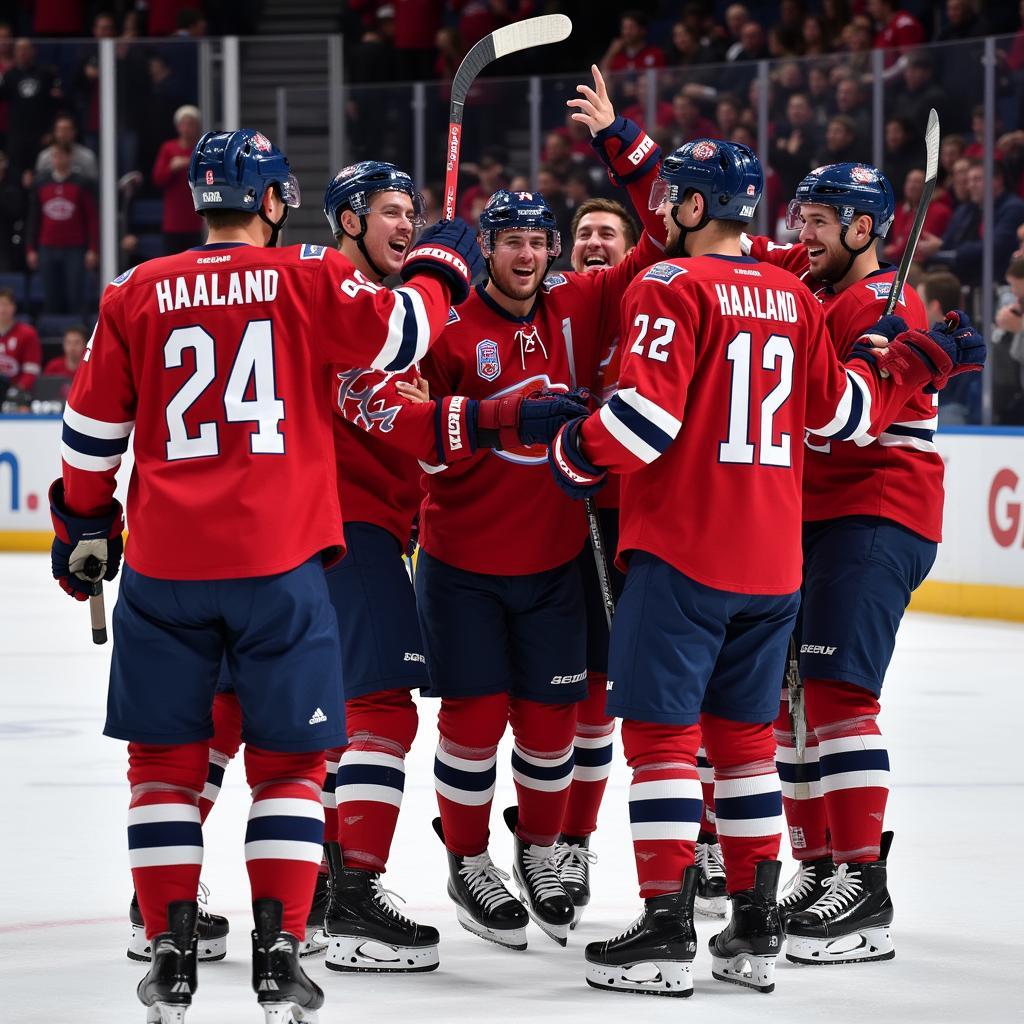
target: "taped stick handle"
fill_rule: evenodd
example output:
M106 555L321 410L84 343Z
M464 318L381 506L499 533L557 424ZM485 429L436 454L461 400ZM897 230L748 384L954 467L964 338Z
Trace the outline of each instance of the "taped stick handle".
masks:
M102 585L102 581L97 581L94 585L93 592L89 599L89 606L91 622L93 644L102 645L106 643L108 638L107 633L105 607Z
M457 190L459 173L462 128L461 117L461 104L457 105L453 102L450 117L448 139L443 219L450 222L455 216Z

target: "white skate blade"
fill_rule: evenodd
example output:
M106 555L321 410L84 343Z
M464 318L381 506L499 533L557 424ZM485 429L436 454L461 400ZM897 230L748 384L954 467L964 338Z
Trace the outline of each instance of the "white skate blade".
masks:
M142 926L133 925L130 939L127 950L127 957L132 960L140 962L151 962L152 946L145 936L145 930ZM226 956L227 941L225 937L210 939L199 939L197 953L199 962L213 962L223 960Z
M725 896L713 898L702 897L698 895L695 898L695 902L694 906L695 912L709 918L721 919L726 917L728 905L728 900Z
M184 1024L187 1006L169 1004L161 1002L156 1002L147 1008L146 1024Z
M575 930L581 919L586 906L576 906L574 905L573 920L570 925L570 930Z
M730 958L722 958L712 954L712 972L714 979L747 987L763 993L769 993L774 990L775 956L758 956L750 954L739 954Z
M438 945L418 947L396 946L358 936L328 936L328 946L326 956L326 965L330 970L381 973L425 972L435 970L439 964Z
M298 953L299 957L306 957L318 955L326 950L329 941L322 929L307 927L304 940L300 945Z
M675 997L687 997L693 994L692 963L687 961L659 961L641 961L635 964L616 966L586 962L586 980L591 987L617 992Z
M574 921L563 924L554 924L544 920L536 914L529 900L526 888L520 880L517 872L513 871L514 877L519 889L520 899L526 909L531 920L547 935L563 947L567 945L568 934L576 918L576 909L574 906Z
M259 1004L265 1015L265 1024L318 1024L318 1015L316 1010L305 1010L291 1002L281 1002L277 1003L265 1003Z
M875 962L893 959L895 954L890 927L886 926L851 933L829 939L823 939L793 935L787 936L786 951L787 959L794 963L818 966Z
M521 951L527 948L526 928L509 929L501 930L488 928L480 924L461 906L456 905L457 919L464 929L480 937L506 948Z

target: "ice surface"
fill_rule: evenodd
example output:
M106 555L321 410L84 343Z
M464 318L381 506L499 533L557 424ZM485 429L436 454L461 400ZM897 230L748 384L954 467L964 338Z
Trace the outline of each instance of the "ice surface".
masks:
M1020 991L1024 761L1018 756L1024 710L1024 626L911 614L904 625L883 696L882 728L889 741L894 783L887 820L897 834L889 869L896 910L896 959L886 964L805 969L780 962L775 993L768 996L712 981L706 943L716 926L701 921L694 996L688 1000L623 997L588 989L583 976L583 945L619 932L639 910L626 814L627 772L616 747L616 761L593 847L601 858L593 873L594 901L564 950L531 925L526 953L506 952L461 930L445 894L445 853L428 826L437 809L432 788L435 704L422 701L420 733L409 759L405 798L386 884L407 898L406 913L441 929L441 967L434 973L412 976L338 975L326 970L322 957L307 966L328 993L321 1024L357 1021L463 1021L599 1022L641 1017L649 1021L785 1021L793 1024L1024 1020L1024 999ZM133 992L145 968L124 958L130 885L125 839L125 745L101 736L109 649L91 645L87 610L58 591L44 555L0 555L0 767L3 773L0 847L5 878L0 905L0 958L6 1022L142 1023L145 1015ZM239 764L228 767L223 793L206 827L204 880L211 890L211 907L232 920L227 961L200 967L200 987L187 1024L262 1024L249 985L248 893L242 851L247 795ZM506 744L500 757L491 849L497 865L509 869L511 840L500 819L500 809L514 800Z

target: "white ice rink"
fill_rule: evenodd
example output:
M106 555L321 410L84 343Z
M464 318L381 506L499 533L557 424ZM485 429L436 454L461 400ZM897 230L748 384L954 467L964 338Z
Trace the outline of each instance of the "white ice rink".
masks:
M590 1024L616 1020L731 1022L763 1020L807 1024L1024 1020L1021 845L1024 840L1024 760L1018 747L1024 715L1024 626L913 615L906 620L884 692L882 727L888 740L894 779L887 824L896 831L889 878L896 908L894 962L851 967L811 968L779 963L776 992L768 996L712 981L706 943L715 926L701 921L694 994L689 1000L623 998L587 988L583 975L583 945L620 931L639 910L626 813L627 772L618 755L595 837L594 901L565 950L531 925L526 953L504 951L462 931L445 894L446 858L429 825L437 810L433 793L434 703L422 701L420 733L409 760L405 798L386 884L407 898L407 913L442 930L441 965L437 972L401 977L333 974L317 959L306 965L328 994L320 1022L517 1021ZM145 967L125 959L130 881L125 842L125 745L101 736L109 649L91 645L86 608L65 597L50 578L47 555L0 555L0 748L3 891L0 903L0 1021L55 1024L141 1024L146 1014L133 993ZM206 830L204 880L212 890L211 907L231 919L227 961L204 966L188 1024L263 1024L249 986L248 889L241 848L248 797L238 765L232 765ZM511 842L498 813L513 797L507 749L500 759L491 853L499 866L509 869Z

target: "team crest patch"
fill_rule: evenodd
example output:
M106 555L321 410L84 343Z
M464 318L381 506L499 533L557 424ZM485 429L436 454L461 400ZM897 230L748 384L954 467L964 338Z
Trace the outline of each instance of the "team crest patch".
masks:
M655 265L648 269L644 275L643 280L649 279L666 283L670 282L678 275L687 273L685 268L669 263L662 262Z
M137 268L138 267L132 267L115 277L111 282L112 285L119 287L126 283Z
M450 307L449 310L446 322L446 326L460 321L461 318L454 307Z
M752 196L756 194L756 187L752 184L748 184L746 187L746 193L748 196Z
M544 290L548 292L557 287L563 285L567 282L567 277L563 274L558 273L550 275L544 279L543 286Z
M493 340L485 339L477 344L477 370L479 377L489 381L495 381L501 372L498 346Z
M300 259L305 260L322 260L328 248L322 245L305 243L301 245L300 254Z
M861 184L871 184L877 182L877 172L872 168L864 166L856 166L851 169L851 177L854 182Z
M251 146L260 152L269 152L272 146L271 142L261 132L257 132L252 135L250 142Z
M208 186L214 184L215 178L214 173L212 169L207 169L205 173L205 182Z
M714 159L718 152L717 147L714 143L706 140L702 140L694 144L690 154L693 160L706 161Z
M893 282L889 281L881 282L865 282L866 286L873 294L876 300L887 300L891 291ZM898 304L906 306L904 293L901 291Z

